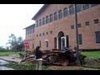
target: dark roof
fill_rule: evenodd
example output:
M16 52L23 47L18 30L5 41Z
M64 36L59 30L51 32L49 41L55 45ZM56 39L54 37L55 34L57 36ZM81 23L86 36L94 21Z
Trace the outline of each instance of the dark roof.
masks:
M32 19L33 20L35 20L39 14L40 14L46 9L49 4L44 4L44 5L35 15Z
M26 29L30 27L35 26L35 24L33 24L24 28L25 29Z

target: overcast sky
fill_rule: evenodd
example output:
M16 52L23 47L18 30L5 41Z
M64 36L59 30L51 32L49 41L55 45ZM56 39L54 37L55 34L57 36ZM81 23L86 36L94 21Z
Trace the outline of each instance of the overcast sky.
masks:
M43 5L44 4L0 4L0 46L5 47L6 47L6 43L8 42L9 37L12 33L16 35L17 37L21 36L24 40L25 38L25 32L24 28L28 26L33 24L34 22L32 19L32 18L39 10Z

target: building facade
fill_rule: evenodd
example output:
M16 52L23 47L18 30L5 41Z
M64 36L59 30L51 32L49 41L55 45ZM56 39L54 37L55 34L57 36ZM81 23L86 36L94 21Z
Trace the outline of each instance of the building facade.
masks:
M34 33L32 35L32 39L34 39L34 41L30 41L34 44L34 48L39 45L40 45L43 50L61 49L63 49L65 47L69 47L73 48L76 47L76 36L75 19L75 9L74 4L45 4L36 14L32 19L36 21L35 26ZM77 4L76 8L77 13L78 29L78 36L79 42L78 40L79 45L79 49L100 49L100 4ZM27 37L26 38L26 39L30 38L31 34L30 36L27 36L28 35L30 34L26 34Z
M32 25L31 25L25 28L26 32L26 35L25 40L28 44L29 46L29 50L33 50L34 48L34 36L33 38L35 29L35 24L34 24Z

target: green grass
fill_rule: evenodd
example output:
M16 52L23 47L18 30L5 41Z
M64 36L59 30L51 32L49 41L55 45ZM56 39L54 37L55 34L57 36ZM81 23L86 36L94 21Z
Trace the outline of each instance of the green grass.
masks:
M19 52L0 52L0 56L19 56L19 53L18 55Z
M14 63L10 62L10 63L4 66L9 67L14 69L17 70L34 70L35 69L35 65L31 64L22 64Z
M88 68L99 69L100 71L100 66L96 67L97 66L83 66L84 68Z
M19 57L19 53L21 53L16 51L10 50L12 51L8 50L0 50L0 56L10 56L14 57L12 56ZM23 53L25 52L20 52Z
M87 56L87 58L91 58L95 59L100 58L100 51L96 51L94 52L82 52L82 54Z
M11 63L4 65L7 67L13 68L15 70L35 70L35 64L28 63L24 64L20 64L12 62L9 62ZM43 66L43 70L45 70L49 67L48 66L44 66L43 64L42 68Z
M23 64L19 64L14 62L9 62L9 64L4 65L4 66L12 68L16 70L35 70L35 64L27 63ZM11 51L5 50L0 50L0 56L10 56L14 57L12 56L19 57L19 54L20 52ZM43 69L44 71L47 67L48 66L44 66L43 64ZM24 54L26 52L22 52L20 53Z

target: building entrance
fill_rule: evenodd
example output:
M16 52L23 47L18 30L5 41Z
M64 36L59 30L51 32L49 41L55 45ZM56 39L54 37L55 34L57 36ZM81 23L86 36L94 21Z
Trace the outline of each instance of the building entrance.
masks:
M69 39L67 34L66 37L62 31L61 30L58 34L58 35L55 39L55 48L61 50L65 48L66 46L68 49L69 45Z

